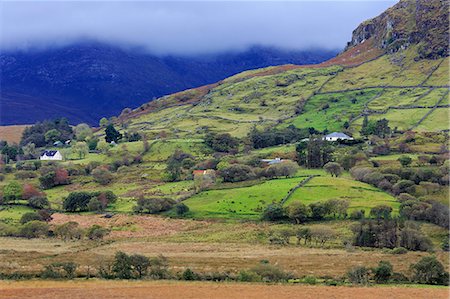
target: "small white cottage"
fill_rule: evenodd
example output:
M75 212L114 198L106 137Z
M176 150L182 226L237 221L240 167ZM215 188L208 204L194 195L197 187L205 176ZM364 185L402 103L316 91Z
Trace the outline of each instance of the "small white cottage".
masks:
M51 150L46 150L41 154L40 159L41 160L48 160L59 161L63 159L63 158L60 152L59 151Z
M333 133L326 135L323 139L327 141L347 140L353 140L353 138L343 133L339 132L333 132Z

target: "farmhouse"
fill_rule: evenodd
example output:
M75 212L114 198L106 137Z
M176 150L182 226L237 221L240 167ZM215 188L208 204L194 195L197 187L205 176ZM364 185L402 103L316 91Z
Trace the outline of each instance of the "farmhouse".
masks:
M353 138L343 133L339 132L333 132L333 133L326 135L323 139L327 141L347 140L353 140Z
M59 151L51 150L46 150L41 154L40 159L41 160L48 160L59 161L63 159L63 158L60 152Z
M266 163L264 164L270 165L282 163L288 161L292 161L288 159L283 159L276 157L278 158L272 159L262 159L261 162Z

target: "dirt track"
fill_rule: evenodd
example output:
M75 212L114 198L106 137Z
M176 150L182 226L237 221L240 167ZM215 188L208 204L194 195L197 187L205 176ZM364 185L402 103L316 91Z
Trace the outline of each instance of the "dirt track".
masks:
M195 298L211 298L224 299L237 298L248 299L255 298L259 299L272 298L301 298L305 299L328 298L338 299L343 298L356 298L360 299L371 298L394 299L431 298L435 299L444 298L449 298L448 288L387 287L337 287L294 285L275 285L195 282L192 283L173 281L132 282L120 281L70 281L64 282L40 281L7 282L3 280L0 284L0 298L36 298L40 299L47 298L83 299L88 298L144 298L148 299L161 298L167 299L174 298L186 299Z

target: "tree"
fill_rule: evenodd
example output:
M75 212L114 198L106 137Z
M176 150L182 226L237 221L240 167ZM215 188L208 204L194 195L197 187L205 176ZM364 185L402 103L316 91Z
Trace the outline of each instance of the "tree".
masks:
M82 229L79 228L79 224L77 222L71 221L60 225L56 226L54 230L54 233L56 237L60 238L65 241L70 240L77 239L81 239L83 233Z
M115 257L112 269L115 274L116 277L120 279L131 279L132 277L132 269L131 258L125 253L120 251L115 254Z
M304 204L300 202L296 201L289 205L286 210L286 213L288 217L296 222L296 224L305 223L308 218L310 214L310 208Z
M283 176L285 177L289 177L293 175L297 172L299 167L297 163L290 161L283 161L283 162L271 165L265 170L265 176L270 177L279 177Z
M61 137L61 133L57 130L56 129L52 129L48 131L43 135L45 136L45 140L47 143L48 144L52 144L57 141L59 141L60 137Z
M368 284L369 280L369 269L366 268L362 266L357 266L347 271L347 276L349 280L352 284Z
M35 196L31 197L28 201L28 205L33 208L39 209L43 209L51 207L50 206L50 204L47 198L46 197L41 195L42 196Z
M116 130L112 123L106 126L105 133L105 139L107 143L111 143L113 141L117 143L122 137L122 134Z
M328 162L328 163L324 165L324 170L331 174L331 176L335 176L336 177L340 176L343 171L343 169L340 164L339 164L335 162Z
M44 195L43 192L39 191L36 187L28 183L25 183L23 186L22 199L27 200L28 200L33 197L40 196Z
M206 134L205 139L205 143L209 146L214 150L220 152L229 152L233 150L236 150L238 145L238 139L237 139L233 137L228 133L218 134L211 132L210 132Z
M108 119L104 117L102 118L101 118L99 122L99 126L103 128L107 126L109 123Z
M180 203L175 206L176 212L176 213L178 216L182 216L189 212L189 207L183 203Z
M296 234L297 240L297 244L300 244L300 242L303 238L305 246L306 245L308 241L309 243L311 240L311 229L308 227L303 227L299 229Z
M247 180L251 179L255 177L255 175L251 167L250 167L246 165L236 164L232 164L232 165L220 171L219 173L222 177L225 183L226 182L238 182Z
M373 207L370 211L370 215L376 218L377 219L390 219L391 217L392 209L393 211L392 207L384 205L380 205Z
M80 123L74 128L74 132L77 140L80 141L85 141L93 135L92 130L86 123Z
M72 192L64 199L63 204L63 209L69 212L81 211L85 211L89 208L87 208L88 204L92 197L92 194L87 192L81 191L83 192Z
M111 172L104 166L98 166L92 171L92 175L94 179L94 181L102 185L106 185L110 183L113 179L113 176Z
M26 159L33 159L37 157L38 155L38 151L37 153L36 147L34 143L29 143L25 145L22 148L25 160Z
M420 261L415 264L412 264L410 267L413 272L413 280L419 283L426 284L441 284L448 285L449 273L445 271L444 267L441 262L438 261L435 256L424 256Z
M23 187L19 182L15 181L11 181L10 183L3 187L3 201L5 202L14 201L22 199L23 189Z
M72 147L72 151L77 155L79 159L83 159L89 152L89 148L86 142L78 142L73 146Z
M107 154L110 148L110 145L105 141L104 140L100 140L97 145L97 150L101 152L102 153Z
M281 205L279 204L271 203L273 204L268 205L264 211L262 217L263 220L272 221L278 221L284 219L285 216L284 211Z
M388 282L393 274L393 268L392 264L388 261L380 261L378 265L374 270L374 277L376 282L379 283L384 283Z
M141 278L145 276L147 273L148 269L150 265L150 259L147 257L142 255L136 254L130 256L130 262L132 266L133 269L136 273L137 278Z
M134 208L134 211L138 213L147 213L154 214L169 210L174 206L176 202L172 199L166 198L146 198L142 197L138 199L137 204Z
M412 158L408 156L402 156L398 158L398 160L403 167L406 167L410 165L412 161Z

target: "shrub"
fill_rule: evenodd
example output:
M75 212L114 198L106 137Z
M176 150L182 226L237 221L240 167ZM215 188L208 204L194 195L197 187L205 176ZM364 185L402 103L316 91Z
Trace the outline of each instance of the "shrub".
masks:
M180 204L175 205L176 214L179 216L182 216L189 212L189 207L183 203L178 203Z
M262 278L256 273L251 271L241 270L238 275L237 280L243 282L258 282L262 280Z
M324 168L326 172L330 173L332 177L333 176L338 177L343 171L343 169L340 164L339 164L335 162L327 162L329 163L325 164L323 168Z
M48 200L45 196L32 196L28 201L28 205L33 208L39 209L43 209L51 207L50 206L50 204Z
M14 174L14 175L16 179L22 180L29 179L37 177L37 174L33 171L19 171Z
M99 225L96 225L96 224L88 228L88 229L86 233L87 238L91 240L100 240L104 238L109 232L109 230Z
M250 167L246 165L234 164L220 171L219 173L222 177L225 183L226 182L238 182L247 180L252 179L256 176L255 175L251 167Z
M37 238L47 236L49 231L49 226L47 223L40 221L35 220L26 223L20 228L19 232L19 236L27 238Z
M28 222L37 220L38 221L42 221L42 220L39 214L35 212L26 212L28 213L24 213L21 218L20 221L21 224L24 224Z
M287 207L286 212L287 216L298 224L303 223L307 220L310 215L310 208L304 204L300 202L293 202Z
M114 261L113 263L112 270L114 273L116 278L123 279L129 279L133 278L132 273L132 269L131 258L126 253L118 251L115 255Z
M261 277L262 281L267 282L276 282L285 281L290 278L290 275L284 271L279 267L268 263L261 263L256 266L250 269L250 271L255 273L259 276Z
M397 248L393 248L391 251L392 254L405 254L409 251L406 248L402 247L395 247Z
M94 198L91 198L87 206L87 207L89 211L99 211L103 210L104 206L102 204L97 198L93 197Z
M361 266L357 266L347 271L347 276L349 280L352 284L368 284L369 280L369 270L365 267Z
M11 181L11 182L3 187L3 201L5 202L14 201L22 199L23 189L23 187L19 182L15 181Z
M282 206L279 204L271 204L267 206L262 215L262 219L268 221L277 221L281 220L285 218L284 210Z
M376 219L390 219L391 217L392 209L393 211L392 207L384 205L380 205L373 207L370 211L370 215Z
M63 278L72 279L75 277L75 273L77 266L78 265L72 262L61 262L59 263L53 263L49 265L46 265L43 271L40 276L43 278L58 279Z
M303 282L307 284L314 285L317 283L317 279L313 276L306 276L303 280Z
M110 183L112 181L113 177L113 176L109 170L104 166L99 166L92 171L92 175L94 179L94 181L102 185L106 185Z
M380 261L378 265L374 270L374 277L376 282L379 283L383 283L388 282L393 274L393 267L391 263L387 261Z
M420 261L415 264L412 264L410 267L413 272L413 278L412 276L413 281L423 284L427 284L448 285L449 283L449 273L445 271L444 267L441 262L440 262L433 256L425 256Z
M365 210L361 209L362 210L353 210L350 215L350 219L355 220L359 220L364 219L365 215Z
M182 279L188 281L192 281L198 279L198 275L189 268L187 268L182 274Z
M71 221L57 226L55 227L54 232L55 236L65 241L70 240L78 239L78 240L82 238L83 233L82 229L79 228L79 224L76 222Z
M172 199L166 198L144 198L142 197L138 199L137 204L134 208L134 211L138 213L148 213L153 214L158 213L169 210L174 206L176 202Z
M92 198L92 194L88 192L72 192L64 199L63 204L63 209L69 212L82 211L86 211L88 208L88 204Z

